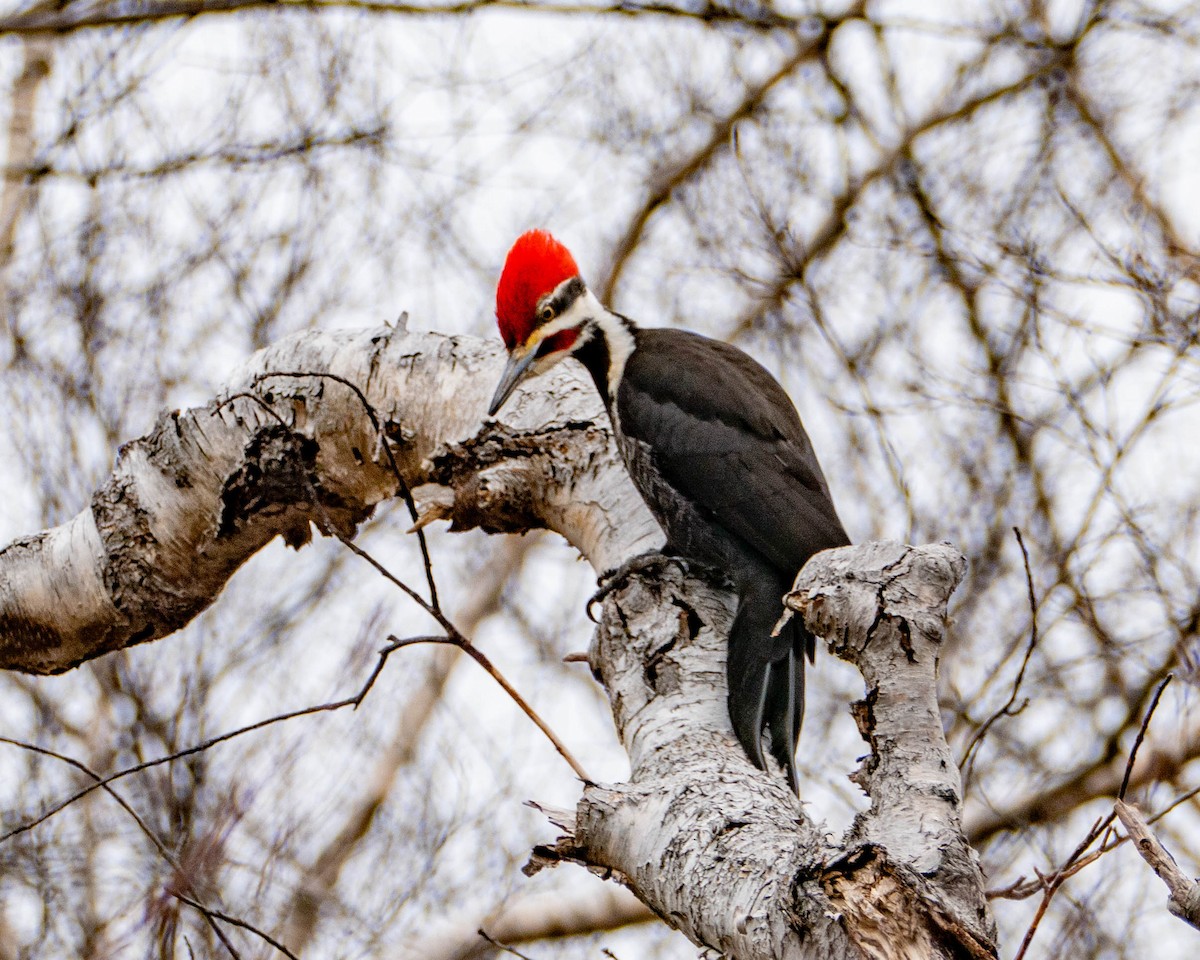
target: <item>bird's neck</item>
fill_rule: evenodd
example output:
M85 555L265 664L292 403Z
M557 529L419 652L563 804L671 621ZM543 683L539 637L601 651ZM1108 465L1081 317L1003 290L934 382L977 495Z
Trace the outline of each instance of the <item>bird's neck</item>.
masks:
M635 349L637 328L633 321L601 306L593 318L592 332L575 352L575 356L590 372L601 396L611 411L626 362Z

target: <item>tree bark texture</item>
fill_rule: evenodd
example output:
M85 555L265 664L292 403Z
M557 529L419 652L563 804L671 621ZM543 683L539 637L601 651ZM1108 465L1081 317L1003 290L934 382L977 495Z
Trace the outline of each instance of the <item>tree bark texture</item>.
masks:
M875 543L818 554L802 571L789 602L835 654L857 665L867 681L867 696L853 708L870 752L854 777L872 803L836 844L823 824L810 820L779 774L767 776L754 769L735 743L727 714L724 682L725 640L732 612L728 593L670 568L635 578L607 599L591 653L592 667L606 687L632 770L628 784L589 786L557 845L537 851L532 867L569 859L618 876L691 940L738 960L777 958L994 958L996 933L976 856L961 834L961 781L943 734L936 701L936 674L946 603L966 564L948 544L916 548L890 543Z
M1200 931L1200 883L1186 874L1180 867L1172 855L1150 829L1146 819L1137 808L1118 799L1114 808L1139 854L1169 889L1168 906L1169 912Z
M536 851L530 870L569 859L627 884L652 911L693 940L734 960L779 958L994 958L995 932L976 859L961 832L961 782L942 733L936 698L936 676L947 599L963 574L963 558L946 544L917 548L883 542L821 553L802 571L789 603L834 653L859 667L868 693L853 709L870 753L854 777L872 802L839 842L809 817L780 777L753 769L734 739L726 706L725 649L734 598L710 576L669 563L626 576L605 599L590 655L592 670L605 686L632 769L629 783L586 786L576 812L557 817L565 836ZM483 415L504 360L498 344L383 327L372 332L303 333L257 354L221 395L202 407L163 415L148 435L121 447L113 473L76 518L0 550L0 667L39 673L59 672L104 653L168 635L211 603L240 565L277 534L296 547L308 541L310 529L350 538L379 502L405 489L455 528L514 533L542 526L563 534L601 572L664 541L618 458L601 404L581 368L568 363L516 393L498 422Z
M503 423L485 420L486 405L504 362L498 343L389 329L370 331L302 334L260 351L219 397L202 407L164 414L146 436L121 446L112 474L78 515L58 527L14 542L0 552L0 668L55 674L110 651L166 636L186 624L213 601L239 566L277 534L296 547L308 542L312 524L324 533L350 537L380 501L396 495L401 483L426 495L459 528L512 533L545 526L564 535L601 571L662 542L661 533L628 478L609 440L607 421L593 387L575 365L566 365L506 406Z

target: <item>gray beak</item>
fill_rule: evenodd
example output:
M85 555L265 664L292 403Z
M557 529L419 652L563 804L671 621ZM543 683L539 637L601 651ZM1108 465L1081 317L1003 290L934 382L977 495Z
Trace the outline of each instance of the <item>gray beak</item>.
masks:
M495 415L516 387L528 373L536 358L536 350L531 350L521 356L510 354L506 366L488 409L488 416Z

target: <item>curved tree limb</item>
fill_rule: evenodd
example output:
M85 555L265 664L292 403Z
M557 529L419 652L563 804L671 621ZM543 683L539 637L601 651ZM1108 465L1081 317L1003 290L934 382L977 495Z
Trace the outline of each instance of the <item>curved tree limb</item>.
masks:
M150 433L121 447L112 475L93 496L91 507L57 528L15 541L0 552L0 668L39 673L59 673L104 653L168 635L206 609L240 565L278 534L295 547L308 542L311 523L324 533L349 537L379 502L405 488L454 491L440 509L457 530L479 526L493 533L547 527L564 535L601 571L662 541L660 534L609 442L609 430L593 388L571 364L505 409L505 422L483 422L488 392L501 367L499 344L382 328L365 332L302 334L259 352L222 396L199 408L163 415ZM359 387L381 425L381 437L354 391L335 381L339 377ZM312 379L268 375L291 370L313 371Z

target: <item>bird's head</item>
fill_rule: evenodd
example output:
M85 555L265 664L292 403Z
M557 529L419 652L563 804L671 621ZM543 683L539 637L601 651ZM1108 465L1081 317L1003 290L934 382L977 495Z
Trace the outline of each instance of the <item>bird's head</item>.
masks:
M580 347L591 333L591 325L600 306L583 282L571 253L547 231L532 230L520 235L508 253L497 288L496 299L497 323L508 352L508 362L489 407L489 416L496 413L519 383L529 376L544 372Z

